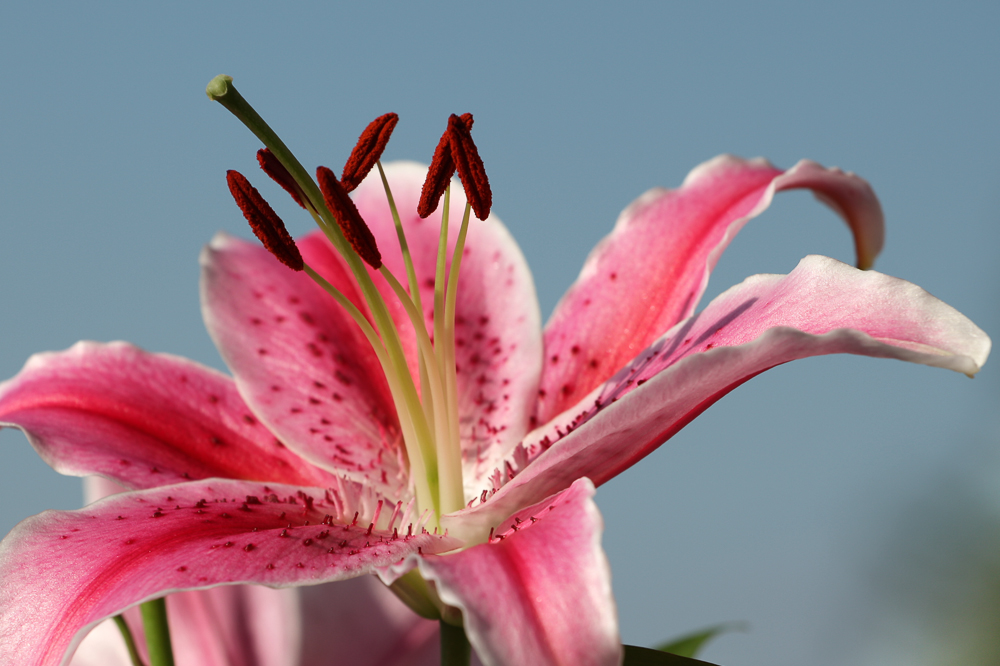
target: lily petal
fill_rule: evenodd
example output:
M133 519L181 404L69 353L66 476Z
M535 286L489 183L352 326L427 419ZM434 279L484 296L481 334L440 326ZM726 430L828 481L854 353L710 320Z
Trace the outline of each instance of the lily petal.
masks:
M482 539L482 525L497 522L513 510L568 486L576 477L587 476L600 485L644 457L724 395L760 372L791 360L824 354L845 353L904 360L974 375L986 361L991 340L965 316L913 284L872 271L863 272L824 256L805 257L790 275L757 275L720 295L703 312L678 325L577 406L527 437L524 456L528 461L519 466L516 476L483 504L445 518L445 525L464 539Z
M273 589L261 586L227 585L204 590L185 591L170 595L166 601L171 634L171 640L176 663L188 666L298 666L301 636L298 588ZM106 620L98 625L83 639L69 666L131 666L122 636L112 620ZM137 643L140 655L148 663L144 632L138 606L123 613Z
M186 591L171 595L166 602L175 661L186 666L299 666L302 639L302 616L305 609L300 607L299 588L274 589L261 586L227 585L208 589ZM73 657L70 666L132 666L123 639L113 620L104 620L86 635ZM87 504L127 490L103 477L91 476L84 479L84 497ZM141 657L148 663L144 632L139 608L135 605L123 614L132 632ZM317 587L328 592L332 584Z
M493 541L451 555L419 558L421 575L434 582L444 603L462 609L467 636L485 665L522 664L530 666L567 665L618 665L622 658L615 605L611 590L609 566L600 544L603 523L593 499L594 485L584 477L562 492L511 517Z
M512 236L496 216L491 215L485 220L471 219L463 254L457 292L455 333L458 398L466 491L473 492L502 456L508 453L528 431L541 371L541 317L534 284L526 260ZM416 211L427 167L411 162L394 162L385 168L413 260L428 330L433 333L434 284L442 209L422 220ZM407 275L381 178L372 173L354 193L355 202L376 237L386 265L401 281ZM466 202L463 187L452 187L448 245L449 258L454 248ZM403 321L399 311L396 325L412 339L412 328L408 320ZM397 300L379 275L376 279L387 301ZM411 356L411 371L417 376L416 356Z
M313 486L327 486L333 478L290 452L258 423L238 394L231 379L215 371L179 357L149 353L126 343L102 344L82 341L65 352L36 354L15 378L0 384L0 426L20 427L43 459L57 471L69 475L101 474L132 488L144 488L215 476Z
M292 486L212 479L111 496L77 511L48 511L21 522L0 544L0 566L5 572L5 584L0 590L0 663L41 666L67 663L74 648L92 626L134 604L177 591L233 583L258 583L277 587L346 579L367 573L417 552L434 553L454 549L460 542L452 538L424 533L396 538L389 529L368 529L364 521L352 524L352 510L371 517L374 496L352 485L342 485L338 492L309 489L309 495Z
M408 608L374 576L363 576L333 584L297 588L301 601L303 628L301 665L306 666L328 663L335 654L337 662L354 666L438 666L440 662L438 622L419 617Z
M438 623L418 617L373 576L362 576L348 580L314 586L274 589L261 586L230 585L169 595L167 605L176 663L186 666L305 666L327 662L332 654L355 666L437 666L439 662ZM119 631L111 620L104 621L86 636L74 656L70 666L132 666ZM84 478L85 499L88 503L126 490L102 477ZM143 627L138 607L133 607L124 614L136 639L141 656L146 657Z
M867 182L857 176L804 160L788 171L779 170L763 159L749 160L723 155L694 168L678 190L651 189L621 213L613 232L601 242L589 256L577 280L557 306L545 329L545 359L536 422L541 425L577 402L665 332L695 311L708 279L724 249L746 223L766 209L777 191L807 187L846 221L854 235L859 266L869 268L882 245L884 230L881 206Z
M202 253L202 307L206 326L235 378L238 389L257 417L292 450L316 466L371 485L388 496L402 497L407 486L397 420L385 379L377 360L356 324L325 292L301 272L292 272L261 247L220 233ZM316 269L348 296L357 298L353 285L332 249L313 243L303 243L300 248L307 262L320 264Z
M334 655L339 662L356 666L436 666L440 663L438 623L418 617L373 576L362 576L345 581L305 587L274 589L258 586L231 585L176 593L166 599L176 663L186 666L310 666L329 662ZM122 636L112 620L105 620L84 638L69 666L131 666ZM138 606L125 612L142 657L146 657L144 637Z

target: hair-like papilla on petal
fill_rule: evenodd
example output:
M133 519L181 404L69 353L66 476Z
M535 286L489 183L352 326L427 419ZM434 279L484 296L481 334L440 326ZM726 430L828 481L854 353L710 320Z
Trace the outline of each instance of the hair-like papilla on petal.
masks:
M358 211L347 191L329 168L320 166L317 170L317 179L325 201L331 212L336 218L345 237L360 257L368 264L377 269L382 265L381 256L374 237Z
M234 170L228 170L227 180L231 193L257 237L265 247L270 252L280 261L293 270L302 271L304 264L300 253L284 224L267 202L242 174Z
M360 136L356 145L346 163L343 172L341 183L347 192L353 191L364 179L380 158L391 135L398 121L398 115L394 113L387 113L377 118L370 123Z
M426 218L436 210L442 196L456 170L451 147L451 123L449 119L449 126L443 134L436 148L423 185L417 208L418 215L422 218ZM458 118L470 132L474 121L471 113L466 113Z
M453 114L449 120L450 146L454 163L464 187L469 202L477 218L484 220L488 217L492 203L492 193L482 160L471 136L470 123L466 123L459 117Z
M305 210L307 198L298 184L284 166L268 148L263 148L258 151L257 156L259 164L262 170L278 184L289 193L289 195Z

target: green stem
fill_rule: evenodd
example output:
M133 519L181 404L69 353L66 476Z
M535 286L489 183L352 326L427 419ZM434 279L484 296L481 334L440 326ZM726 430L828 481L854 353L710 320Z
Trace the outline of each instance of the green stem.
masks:
M130 659L133 666L145 666L140 656L132 633L127 623L122 615L118 615L113 618L121 633L125 642Z
M165 598L161 598L144 603L140 605L150 662L150 666L174 666L174 661L167 618Z
M463 627L450 624L444 621L440 621L441 666L469 666L471 657L471 647Z

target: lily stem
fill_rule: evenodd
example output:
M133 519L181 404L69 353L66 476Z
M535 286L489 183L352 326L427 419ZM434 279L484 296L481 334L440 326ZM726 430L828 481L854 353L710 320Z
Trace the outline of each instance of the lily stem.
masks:
M131 662L133 666L145 666L140 656L132 633L123 615L118 615L113 618L123 637Z
M440 628L441 662L442 666L469 666L471 655L471 647L463 627L450 624L443 620L439 622Z
M147 644L150 662L150 666L174 666L174 661L167 617L165 598L161 598L143 603L140 607Z

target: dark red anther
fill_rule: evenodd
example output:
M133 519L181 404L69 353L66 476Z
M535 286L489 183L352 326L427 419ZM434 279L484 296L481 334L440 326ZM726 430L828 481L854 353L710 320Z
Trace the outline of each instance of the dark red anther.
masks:
M459 117L453 114L449 119L449 132L451 136L450 142L453 159L460 178L463 184L469 203L477 218L484 220L488 217L492 203L492 195L491 190L482 160L471 136L471 123L466 123Z
M306 208L305 201L307 201L306 196L299 185L287 170L268 148L264 148L259 150L257 154L258 161L261 169L287 192L302 208Z
M456 169L451 146L451 122L449 119L449 126L442 136L436 148L424 183L417 209L418 214L421 218L425 218L435 211ZM471 131L473 120L472 114L467 113L457 118L465 125L467 130Z
M357 143L346 163L343 172L341 183L347 192L353 191L364 179L378 161L398 121L398 115L394 113L388 113L377 118L369 124L359 138Z
M370 230L358 211L352 199L330 169L321 166L317 170L317 179L326 204L336 219L344 235L358 255L372 267L377 269L381 267L381 257L374 238Z
M270 206L242 174L230 169L227 173L227 180L231 193L257 237L272 254L287 266L297 271L302 271L304 266L302 257L294 241L288 233L283 223Z

